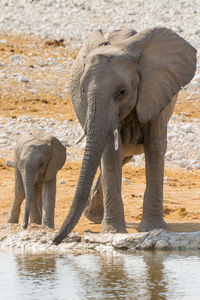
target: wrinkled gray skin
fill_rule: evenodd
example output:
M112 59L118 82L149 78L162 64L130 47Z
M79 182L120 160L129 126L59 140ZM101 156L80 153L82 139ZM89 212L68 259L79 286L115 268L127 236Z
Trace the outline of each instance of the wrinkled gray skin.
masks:
M23 134L19 139L16 145L15 154L15 191L14 200L7 221L9 223L18 223L19 219L20 209L23 200L26 199L24 216L23 229L27 228L30 212L30 222L38 224L44 223L42 224L53 229L54 225L54 213L56 189L56 176L58 171L64 165L66 158L66 150L65 148L56 137L50 135L40 130L34 130L29 133ZM44 215L42 219L42 205L44 208Z
M167 123L173 111L178 91L191 80L194 75L196 67L196 50L187 42L173 31L166 28L154 28L137 33L133 30L123 30L115 31L109 35L106 40L101 31L96 31L92 33L78 55L71 72L71 94L74 107L79 120L87 135L85 152L75 195L70 211L60 230L54 239L54 244L59 244L75 226L87 204L86 215L94 221L102 222L102 231L107 232L126 232L123 203L121 196L122 165L128 161L135 154L145 153L146 175L146 190L144 195L143 216L138 228L141 231L147 231L157 228L168 228L163 218L163 188L164 158L167 140ZM99 164L101 169L100 178L88 196ZM119 132L118 149L114 150L114 131L117 127Z

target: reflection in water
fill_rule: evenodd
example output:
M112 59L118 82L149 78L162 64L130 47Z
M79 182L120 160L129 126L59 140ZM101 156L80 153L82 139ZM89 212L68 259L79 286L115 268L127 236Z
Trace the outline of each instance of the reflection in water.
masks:
M18 267L18 273L21 277L25 276L29 276L31 277L40 279L44 276L48 276L54 274L55 270L55 257L51 255L46 256L42 255L42 256L29 255L25 256L19 255L17 257L16 255L16 260Z
M177 256L175 256L171 259L167 259L165 265L165 273L164 275L167 286L168 294L170 300L183 299L197 300L200 299L200 256L191 256L186 258L182 257L179 260ZM176 297L177 293L179 296L179 298Z
M127 254L113 251L113 252L98 254L84 254L80 255L66 254L65 256L53 255L13 255L12 253L0 252L0 289L1 299L21 300L32 299L64 300L65 299L124 299L171 299L199 299L200 291L199 279L200 261L200 252L181 253L163 252L137 252L133 254Z
M164 272L164 264L166 257L167 252L158 252L155 256L155 252L149 252L144 255L144 260L146 263L148 270L148 277L149 281L151 284L150 292L151 298L149 299L157 299L157 295L159 295L159 299L166 299L165 294L166 296L167 292L163 276Z

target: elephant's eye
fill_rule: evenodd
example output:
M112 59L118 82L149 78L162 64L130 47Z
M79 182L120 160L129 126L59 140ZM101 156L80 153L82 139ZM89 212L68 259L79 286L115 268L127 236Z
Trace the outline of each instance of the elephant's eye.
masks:
M126 91L125 89L121 89L118 93L120 94L118 95L123 95L127 92Z
M81 90L84 95L86 93L84 88L81 89Z
M117 91L115 95L116 98L123 98L126 94L126 89L125 88L121 88L118 90Z

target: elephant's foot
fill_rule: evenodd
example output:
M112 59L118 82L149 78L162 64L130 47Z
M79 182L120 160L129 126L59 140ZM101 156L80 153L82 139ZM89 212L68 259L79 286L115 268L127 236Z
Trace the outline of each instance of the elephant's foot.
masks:
M164 219L161 217L151 217L147 218L143 218L141 222L139 223L138 227L138 231L143 232L151 231L155 229L164 229L168 230L168 226Z
M9 218L8 220L7 218L7 223L19 224L18 223L18 221L14 220Z
M19 221L19 217L14 216L9 213L7 220L7 223L18 223Z
M32 223L40 225L42 224L42 219L40 215L40 217L36 217L30 216L30 223Z
M106 222L104 219L102 222L102 233L127 233L125 222L119 222L111 223L113 224Z
M52 228L53 230L54 226L54 220L50 219L46 217L43 217L42 225L45 226L49 227L47 228Z

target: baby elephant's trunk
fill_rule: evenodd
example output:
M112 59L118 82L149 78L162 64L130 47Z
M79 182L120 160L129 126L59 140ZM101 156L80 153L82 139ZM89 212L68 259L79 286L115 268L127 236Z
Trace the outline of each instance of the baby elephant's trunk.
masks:
M34 186L33 177L32 179L26 180L25 183L25 192L26 196L25 203L24 216L24 220L22 226L25 230L28 226L29 216L30 211L30 207L33 195Z
M29 214L30 204L30 200L27 200L26 198L26 202L24 216L24 220L22 226L25 230L28 226Z

